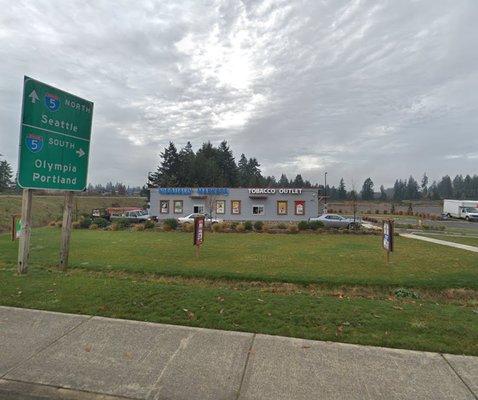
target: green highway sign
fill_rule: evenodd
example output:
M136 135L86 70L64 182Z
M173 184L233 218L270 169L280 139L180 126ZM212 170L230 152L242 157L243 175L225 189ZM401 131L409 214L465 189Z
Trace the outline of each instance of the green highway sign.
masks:
M19 186L23 188L57 190L80 191L86 189L93 108L93 103L28 77L24 77L24 83L22 113L19 150L19 165L18 180Z

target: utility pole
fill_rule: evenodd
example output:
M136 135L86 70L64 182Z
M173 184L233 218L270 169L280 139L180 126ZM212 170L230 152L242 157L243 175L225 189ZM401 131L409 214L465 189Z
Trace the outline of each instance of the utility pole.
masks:
M327 172L325 172L324 175L324 204L324 213L327 213Z

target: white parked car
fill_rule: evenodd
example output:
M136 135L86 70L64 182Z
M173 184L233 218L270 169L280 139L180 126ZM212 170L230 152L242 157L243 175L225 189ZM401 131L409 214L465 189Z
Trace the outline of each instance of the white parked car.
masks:
M187 216L183 217L179 217L178 220L179 224L193 224L194 222L195 217L200 216L204 216L205 218L206 223L209 224L221 223L224 221L221 219L213 218L207 214L193 213Z
M144 222L149 220L153 220L153 222L156 218L149 215L148 211L146 210L133 210L129 211L126 211L122 213L113 213L109 216L111 220L118 219L127 219L131 221L132 222L140 222L138 223Z
M351 228L360 226L361 222L357 219L355 220L352 218L348 218L341 216L337 214L324 214L317 217L309 218L309 222L318 221L323 223L325 227L342 228Z

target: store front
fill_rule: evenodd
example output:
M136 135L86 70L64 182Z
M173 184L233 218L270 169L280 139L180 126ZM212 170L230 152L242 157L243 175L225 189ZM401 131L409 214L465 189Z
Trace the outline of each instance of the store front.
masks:
M268 221L302 221L320 214L322 205L318 203L317 189L307 188L152 188L150 199L150 214L160 219L176 218L186 216L192 213L207 213L214 217L228 221L253 221L257 220Z

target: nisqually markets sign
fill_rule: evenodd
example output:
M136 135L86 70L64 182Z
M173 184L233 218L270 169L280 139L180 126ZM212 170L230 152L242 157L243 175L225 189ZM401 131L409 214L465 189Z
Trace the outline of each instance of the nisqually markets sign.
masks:
M158 192L163 195L184 195L188 196L192 195L194 190L196 190L197 195L229 196L229 188L199 188L195 189L191 188L177 188L173 187L169 188L162 187L158 188ZM248 193L252 195L263 194L268 194L272 195L279 194L287 194L298 195L302 194L302 188L278 188L280 189L272 188L249 188Z

